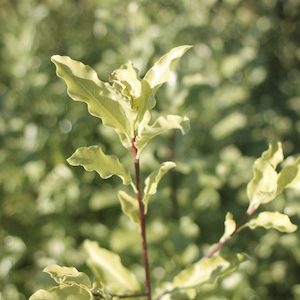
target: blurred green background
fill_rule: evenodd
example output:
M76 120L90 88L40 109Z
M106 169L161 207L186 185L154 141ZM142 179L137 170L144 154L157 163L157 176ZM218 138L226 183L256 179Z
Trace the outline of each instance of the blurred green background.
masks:
M155 60L173 47L184 44L191 44L195 47L185 55L168 85L161 89L158 95L157 113L175 113L188 116L191 120L191 130L184 138L177 132L155 140L141 158L145 175L161 162L172 158L178 165L177 171L167 175L150 209L148 223L152 277L157 282L169 279L183 267L199 259L212 243L216 242L223 231L223 223L226 212L231 211L237 219L241 218L247 207L245 188L251 176L252 161L265 150L270 140L278 139L283 142L286 157L300 154L300 0L263 0L259 1L225 0L144 0L138 1L116 0L0 0L0 250L0 300L25 300L39 288L46 288L51 282L41 269L52 263L76 267L88 273L80 246L85 239L91 239L120 254L124 262L143 277L140 261L140 244L136 228L122 215L117 198L117 190L122 187L118 177L103 181L94 173L87 173L81 168L70 168L65 161L79 146L102 144L109 153L116 154L131 167L131 159L121 147L113 132L104 128L99 120L88 115L85 104L75 103L67 96L64 82L56 77L54 65L49 61L52 54L66 55L95 67L101 80L107 80L110 73L128 60L132 60L142 76ZM300 244L297 233L285 235L272 230L246 230L225 247L222 252L245 251L253 258L234 273L214 286L204 286L198 299L247 299L251 300L300 299ZM300 188L285 194L268 205L267 209L286 212L295 224L300 224Z

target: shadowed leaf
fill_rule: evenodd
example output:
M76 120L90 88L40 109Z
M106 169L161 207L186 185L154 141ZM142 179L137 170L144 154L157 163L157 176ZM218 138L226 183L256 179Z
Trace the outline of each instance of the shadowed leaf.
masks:
M285 167L282 170L279 174L277 184L277 195L281 193L285 188L291 188L295 187L300 184L300 158L298 158L293 164Z
M143 199L145 209L145 213L147 213L148 205L151 196L154 195L157 191L157 187L159 183L162 178L168 171L176 166L177 165L173 162L166 162L162 163L158 170L153 171L145 180L144 196Z
M119 195L119 200L121 204L122 210L134 223L139 224L139 211L137 199L136 199L129 195L125 192L124 191L120 191L118 197Z
M148 144L150 140L156 136L166 132L167 131L171 129L178 129L184 134L188 131L190 127L188 118L175 115L169 115L165 116L162 116L157 119L152 125L145 125L145 126L139 135L137 136L136 145L140 152L141 152L144 147Z

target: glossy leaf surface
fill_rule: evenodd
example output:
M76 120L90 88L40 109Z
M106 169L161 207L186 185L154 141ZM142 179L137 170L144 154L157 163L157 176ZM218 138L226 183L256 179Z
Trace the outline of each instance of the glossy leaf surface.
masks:
M84 147L78 148L75 152L71 157L67 159L68 163L73 166L83 166L85 170L90 171L96 171L103 179L107 179L113 175L117 175L122 179L123 183L128 185L132 182L131 177L129 173L121 163L117 157L112 155L106 155L103 151L100 146L92 146L88 147Z

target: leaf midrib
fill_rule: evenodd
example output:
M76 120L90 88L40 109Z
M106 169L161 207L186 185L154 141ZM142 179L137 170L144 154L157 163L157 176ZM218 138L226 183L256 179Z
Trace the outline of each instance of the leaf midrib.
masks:
M70 70L71 74L71 80L73 77L73 81L83 89L86 94L90 95L90 97L94 99L98 105L100 105L105 112L118 124L121 125L121 129L122 127L125 133L127 131L119 120L100 102L102 101L98 101L98 99L94 93L92 93L81 83L80 79L86 80L90 81L98 87L99 87L94 81L89 79L81 78L74 74L74 73L70 67L61 63L58 63L65 66ZM89 103L90 105L90 103L84 100L80 100L78 101L82 101L88 104L88 108L90 112L90 110ZM67 83L68 88L68 92L71 93L71 87L70 89ZM64 77L59 74L58 73L59 77L60 77L65 80ZM111 99L111 101L114 101L114 100ZM70 94L69 95L73 98ZM111 98L106 97L109 99ZM117 104L118 102L115 101ZM102 118L101 118L102 120L104 119Z

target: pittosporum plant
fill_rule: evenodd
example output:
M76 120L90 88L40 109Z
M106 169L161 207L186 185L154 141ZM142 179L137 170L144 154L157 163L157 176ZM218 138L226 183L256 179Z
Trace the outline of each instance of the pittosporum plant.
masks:
M29 300L80 299L154 299L158 300L177 299L197 299L197 293L203 284L211 282L236 270L241 262L246 261L247 255L240 253L221 256L219 249L244 228L254 229L258 227L271 228L287 233L295 232L297 226L291 223L288 216L279 212L262 211L254 218L254 213L263 205L273 200L287 188L295 187L299 183L300 171L300 159L278 171L277 166L284 160L281 142L272 143L266 151L254 162L253 175L246 189L250 204L241 222L237 223L229 211L225 218L225 230L219 241L213 245L203 258L174 275L172 282L156 283L151 281L151 266L149 262L146 229L146 217L151 198L156 192L161 178L171 169L175 167L175 163L168 161L163 163L146 178L143 185L140 173L142 151L154 137L172 129L179 129L184 134L189 128L189 119L184 116L172 115L160 116L155 121L151 121L151 111L156 104L155 95L159 87L167 81L177 62L191 46L180 46L173 49L158 60L142 79L138 75L131 61L112 72L110 83L101 81L92 68L65 56L54 55L51 59L56 67L57 75L65 81L69 95L73 100L85 102L90 114L101 119L104 126L112 128L117 134L121 143L132 155L134 174L116 156L105 153L100 145L79 148L67 161L73 166L82 166L88 171L96 171L104 180L114 175L119 176L124 184L132 188L131 194L120 190L118 195L122 211L138 228L141 239L144 274L144 284L140 283L134 274L122 264L119 255L99 246L97 242L88 240L83 243L87 258L87 263L94 275L92 282L88 276L72 267L53 265L46 267L44 271L50 275L57 284L49 290L38 290Z

